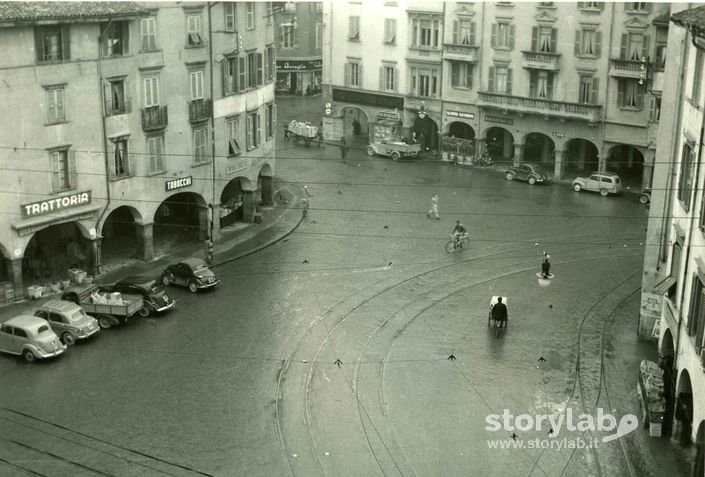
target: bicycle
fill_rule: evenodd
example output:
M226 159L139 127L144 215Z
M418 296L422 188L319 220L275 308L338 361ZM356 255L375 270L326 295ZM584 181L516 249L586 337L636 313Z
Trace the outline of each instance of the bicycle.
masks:
M452 253L456 251L464 249L469 247L470 242L468 233L464 233L459 237L455 237L452 233L449 240L446 244L445 249L447 253Z

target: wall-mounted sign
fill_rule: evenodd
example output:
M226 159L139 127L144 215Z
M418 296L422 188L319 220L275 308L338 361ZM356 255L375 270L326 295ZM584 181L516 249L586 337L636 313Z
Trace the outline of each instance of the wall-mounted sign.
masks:
M474 119L474 115L473 113L469 113L457 111L447 110L446 115L451 117L455 117L467 119Z
M22 217L31 217L45 214L56 211L88 204L91 202L91 191L86 191L64 196L28 204L20 205L21 213Z
M554 136L560 138L566 137L566 135L565 133L557 132L553 131L552 134Z
M248 165L249 164L248 159L243 159L234 164L227 167L226 168L225 173L228 175L241 170L247 169Z
M166 191L169 191L190 186L192 185L192 176L189 176L177 179L169 180L165 182L165 187Z
M395 110L396 111L377 111L375 114L378 121L383 120L387 120L400 121L401 117L399 112Z
M402 97L388 96L380 94L375 94L358 91L352 91L333 88L332 93L332 100L337 101L358 104L380 107L388 109L393 109L404 110L404 98Z
M276 62L278 72L290 72L311 71L322 70L322 60L294 60L278 59Z
M501 117L489 115L485 115L485 121L490 122L498 123L502 124L513 125L513 120L510 118Z

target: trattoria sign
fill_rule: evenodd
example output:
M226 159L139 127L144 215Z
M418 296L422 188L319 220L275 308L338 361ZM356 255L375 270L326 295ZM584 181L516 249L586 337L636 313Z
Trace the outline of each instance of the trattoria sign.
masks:
M165 182L165 188L167 192L172 190L190 186L192 185L192 176L188 176L181 178L177 179L169 180Z
M32 217L79 206L89 204L91 201L91 191L86 191L64 196L28 204L20 205L21 213L22 217Z

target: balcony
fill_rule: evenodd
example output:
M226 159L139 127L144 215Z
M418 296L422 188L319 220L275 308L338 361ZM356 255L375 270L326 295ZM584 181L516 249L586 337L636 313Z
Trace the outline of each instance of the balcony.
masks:
M584 120L591 122L598 122L601 118L602 105L598 105L574 103L543 99L514 96L491 92L478 92L479 98L479 106L486 108L493 108L527 114L535 114L547 117Z
M211 116L212 104L210 99L201 99L197 100L189 101L189 122L195 123L204 121L209 120Z
M168 122L167 106L153 106L143 109L142 110L142 127L144 132L158 131L163 129L167 126Z
M640 79L642 76L642 62L637 60L610 59L610 68L609 75L615 77L636 79Z
M479 47L474 45L445 44L443 46L443 55L445 59L470 62L477 62L479 59L478 51Z
M559 71L559 64L560 54L556 53L552 53L528 51L522 51L523 56L522 63L523 68L551 71Z

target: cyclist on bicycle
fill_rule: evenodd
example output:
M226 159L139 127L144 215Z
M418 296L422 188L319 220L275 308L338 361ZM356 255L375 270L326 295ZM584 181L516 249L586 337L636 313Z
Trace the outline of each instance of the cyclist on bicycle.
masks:
M454 242L454 249L462 245L461 239L466 232L466 228L461 224L460 220L456 220L456 224L452 232L451 231L451 236Z

